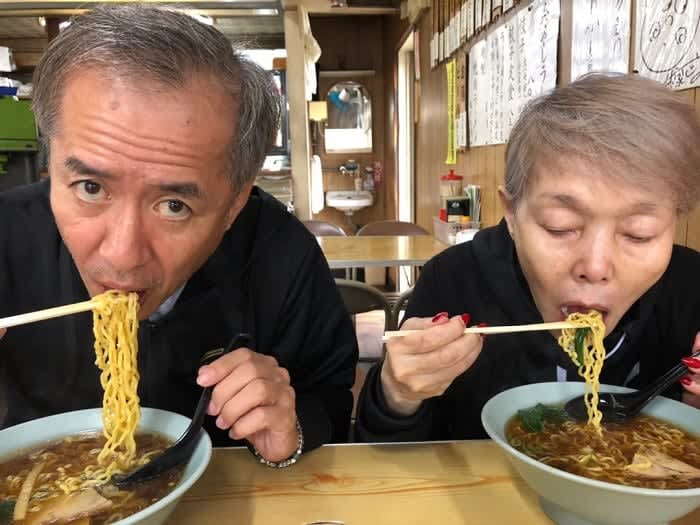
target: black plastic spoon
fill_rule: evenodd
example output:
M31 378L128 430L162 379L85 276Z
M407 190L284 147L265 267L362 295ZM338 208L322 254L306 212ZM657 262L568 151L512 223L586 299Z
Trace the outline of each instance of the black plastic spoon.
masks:
M685 364L679 363L650 385L642 390L626 393L600 393L598 406L603 415L603 421L610 422L621 422L635 416L653 399L681 377L688 372ZM565 404L564 409L571 418L581 421L585 421L589 418L583 395L570 400ZM691 355L696 358L700 356L700 350Z
M213 387L204 387L190 424L181 437L161 454L143 466L129 473L113 475L110 482L118 487L123 488L158 477L165 472L182 464L189 460L199 440L201 429L211 397ZM206 353L201 360L202 365L209 364L221 356L237 348L244 347L252 348L252 335L245 333L238 333L225 348L217 348Z

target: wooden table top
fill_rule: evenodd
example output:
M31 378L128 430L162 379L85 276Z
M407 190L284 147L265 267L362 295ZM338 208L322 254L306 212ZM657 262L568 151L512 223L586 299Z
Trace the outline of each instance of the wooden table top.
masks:
M412 236L332 236L316 237L331 268L340 268L366 266L419 266L424 264L435 255L446 249L448 245L429 235Z
M177 525L220 523L236 525L304 525L319 521L337 521L349 525L409 525L494 524L543 525L552 523L540 508L536 495L511 468L506 457L494 442L485 440L442 443L371 445L358 444L325 446L304 456L294 467L277 470L260 465L245 448L216 449L209 466L202 477L181 501L167 523ZM700 509L673 524L688 525L700 523Z

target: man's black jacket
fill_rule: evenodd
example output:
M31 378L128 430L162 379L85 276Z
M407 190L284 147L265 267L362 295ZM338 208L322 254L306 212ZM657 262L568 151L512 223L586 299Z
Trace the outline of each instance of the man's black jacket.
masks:
M357 351L353 328L322 253L313 236L273 198L254 187L251 198L213 255L188 281L172 311L156 322L141 321L139 331L140 405L192 415L201 390L195 383L200 357L208 350L225 345L239 330L253 333L256 351L273 356L289 371L296 394L297 414L304 431L306 451L327 442L347 440ZM91 313L87 313L11 328L0 342L0 413L5 396L6 414L0 421L0 428L60 412L101 406L102 392L94 356ZM48 199L48 180L0 194L0 317L86 300L89 296L57 229ZM205 425L216 445L235 445L208 417Z

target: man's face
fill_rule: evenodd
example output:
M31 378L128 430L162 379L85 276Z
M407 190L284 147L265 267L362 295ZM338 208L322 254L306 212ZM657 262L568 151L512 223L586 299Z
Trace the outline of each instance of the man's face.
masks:
M98 70L71 75L65 84L57 132L50 143L51 206L63 239L73 258L91 297L112 288L139 292L141 306L139 318L146 318L199 268L214 251L247 199L249 186L236 198L225 175L229 146L236 119L229 97L209 79L194 79L178 89L159 84L116 78Z
M529 181L527 190L514 213L508 200L504 199L506 217L522 268L538 309L546 322L563 320L569 313L594 309L602 313L609 334L632 304L661 277L670 260L676 221L675 206L670 192L661 186L657 191L636 187L577 160L567 160L555 168L537 167Z

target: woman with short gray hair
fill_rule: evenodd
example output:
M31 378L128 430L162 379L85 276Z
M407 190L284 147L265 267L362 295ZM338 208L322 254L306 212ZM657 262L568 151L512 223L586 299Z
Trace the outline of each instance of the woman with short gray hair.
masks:
M700 199L700 125L693 109L676 94L656 82L633 75L612 76L592 74L528 103L512 132L506 151L505 186L499 191L506 217L497 226L478 232L473 241L450 248L430 261L424 268L410 300L402 328L420 331L388 341L385 360L369 372L358 404L357 435L362 440L394 441L486 438L479 414L488 399L506 389L533 382L577 380L577 368L557 343L557 331L482 336L462 333L468 324L511 325L561 321L574 312L600 311L606 326L606 356L601 383L644 387L682 359L689 371L667 394L700 408L700 361L688 356L700 347L700 253L674 243L676 228Z

